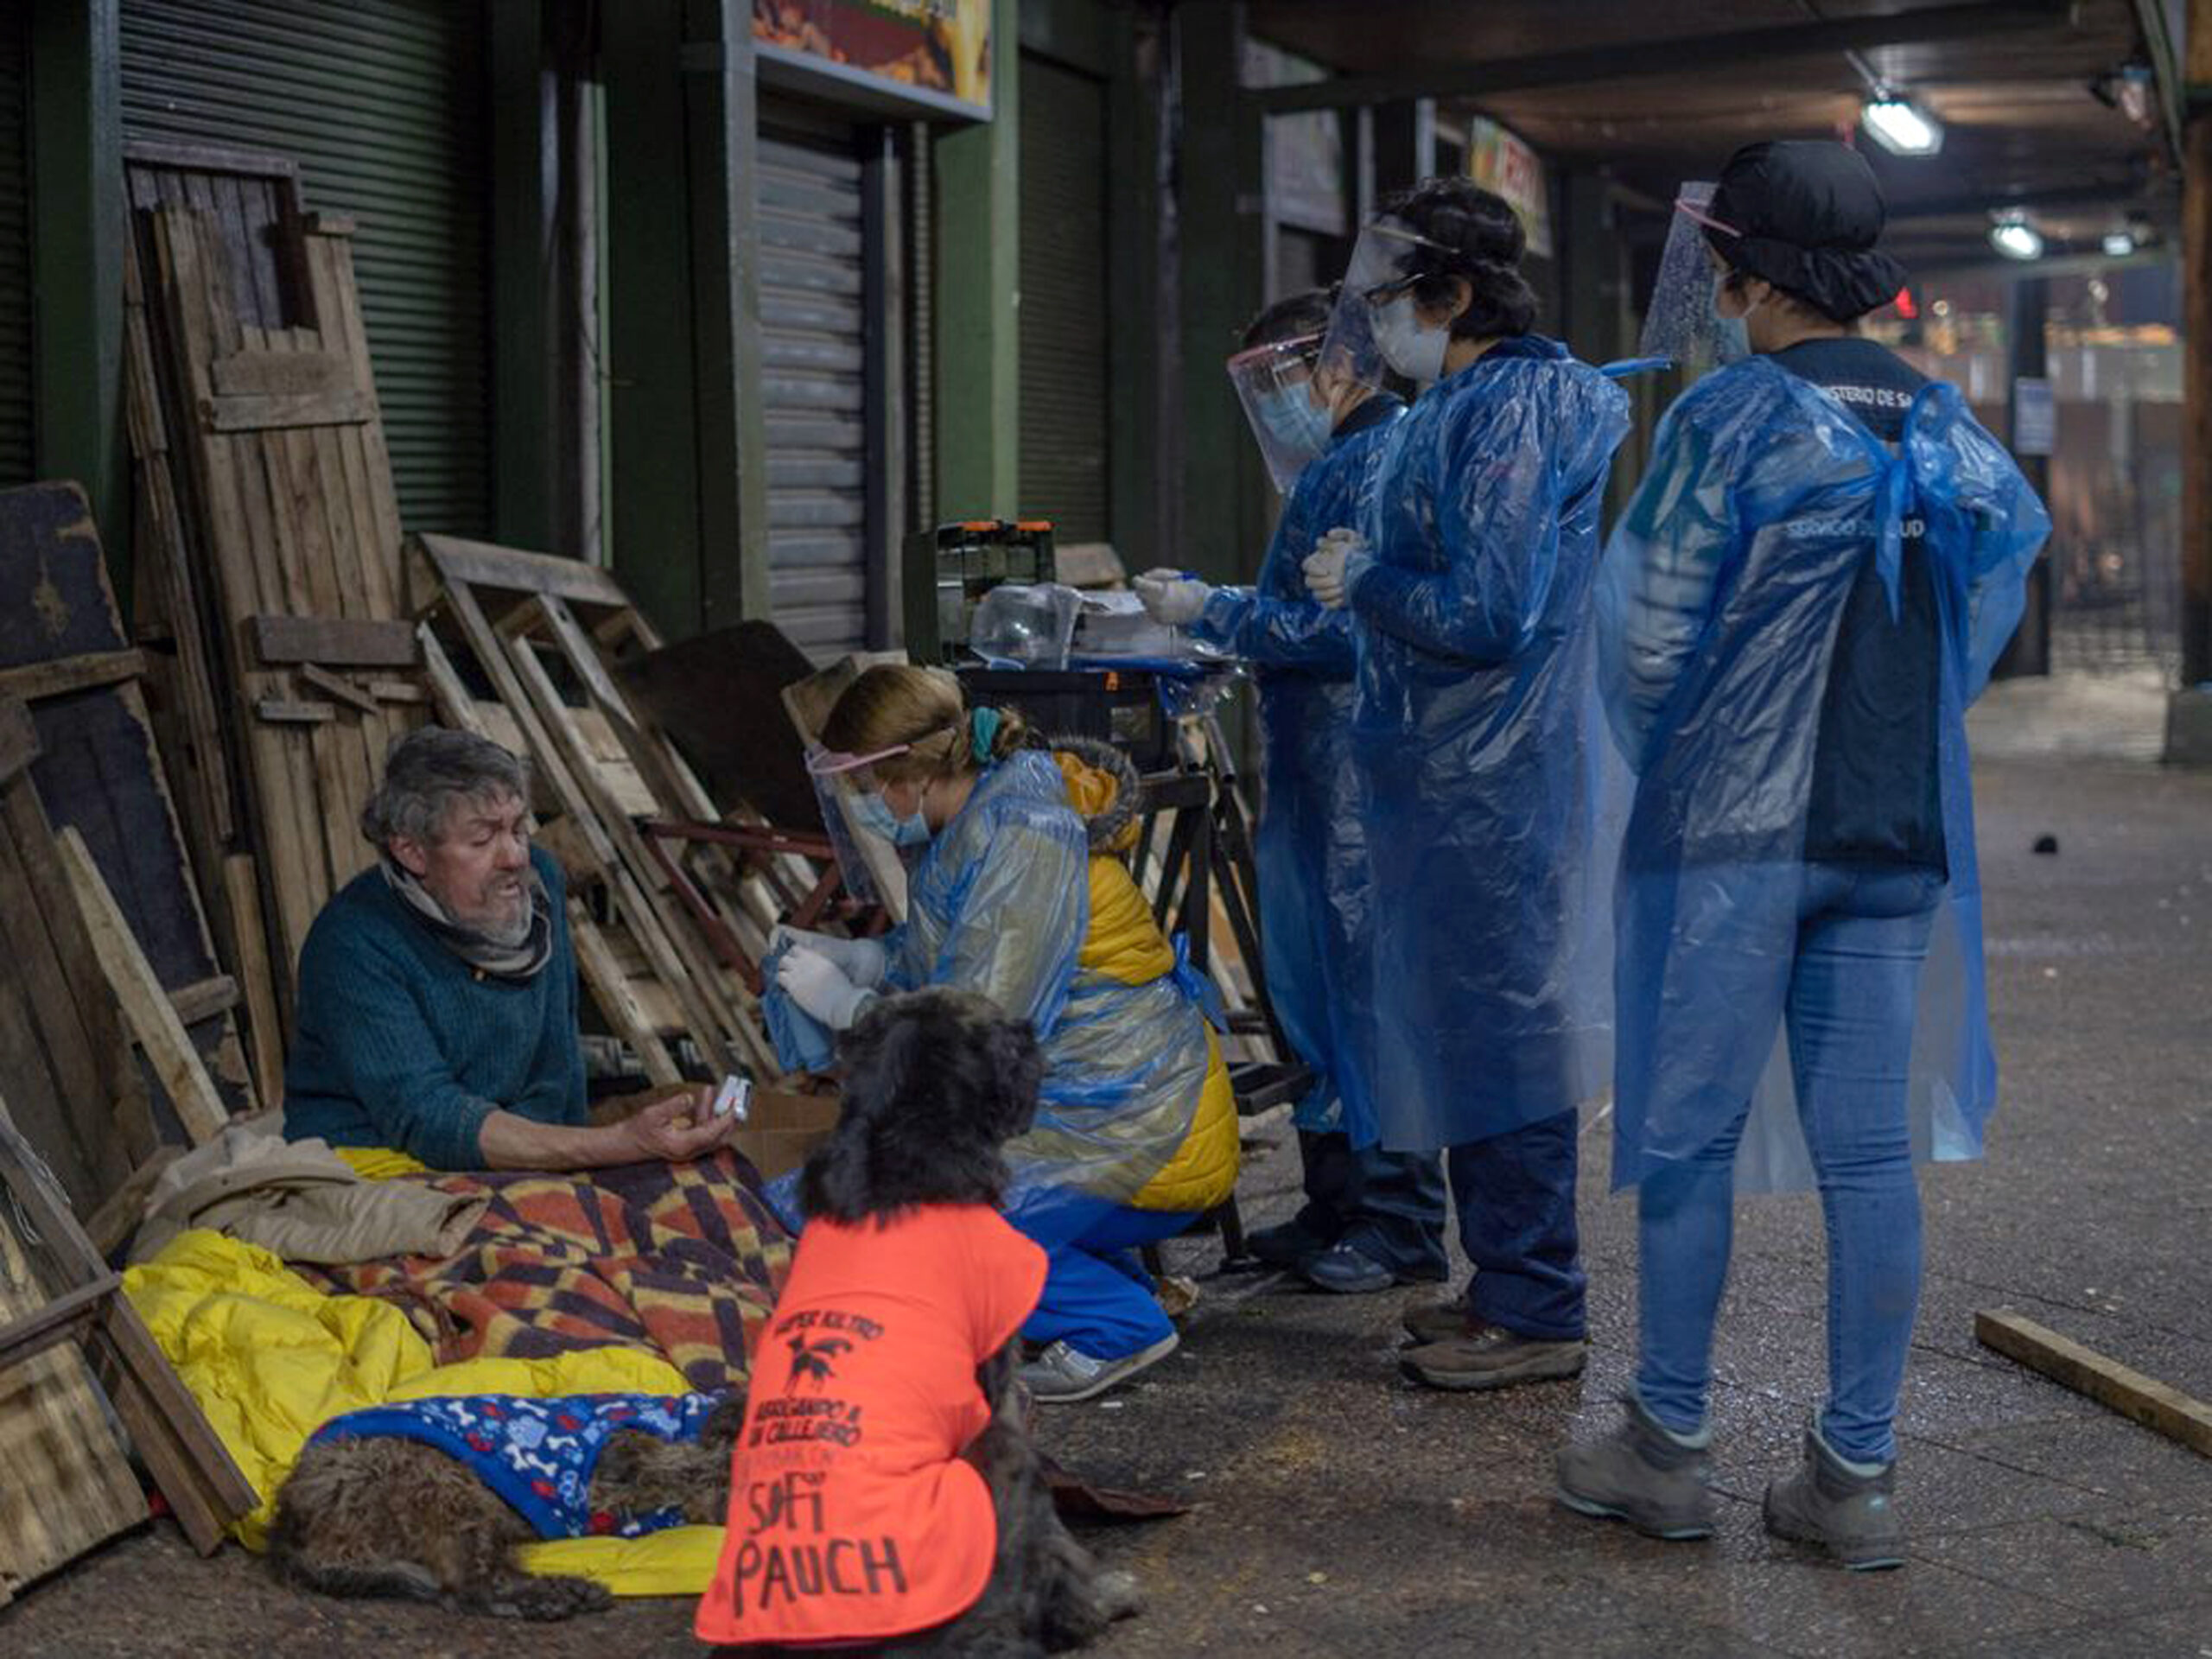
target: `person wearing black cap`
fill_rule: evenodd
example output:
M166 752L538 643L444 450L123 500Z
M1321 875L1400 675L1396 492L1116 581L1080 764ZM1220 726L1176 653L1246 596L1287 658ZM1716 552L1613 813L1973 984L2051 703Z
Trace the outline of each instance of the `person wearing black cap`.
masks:
M1918 1297L1921 1228L1915 1160L1977 1157L1994 1096L1963 715L2016 622L2048 519L2014 464L1948 386L1929 383L1856 328L1904 286L1904 270L1878 246L1885 206L1864 160L1834 143L1768 143L1737 152L1709 200L1678 203L1710 257L1713 316L1741 327L1753 356L1706 378L1669 411L1648 474L1607 548L1598 585L1599 677L1614 734L1638 776L1616 889L1615 1184L1639 1187L1639 1368L1619 1430L1560 1452L1557 1493L1565 1505L1672 1540L1710 1535L1709 1351L1730 1249L1733 1192L1818 1185L1827 1231L1829 1397L1807 1433L1804 1466L1768 1488L1766 1524L1858 1568L1899 1565L1894 1421Z

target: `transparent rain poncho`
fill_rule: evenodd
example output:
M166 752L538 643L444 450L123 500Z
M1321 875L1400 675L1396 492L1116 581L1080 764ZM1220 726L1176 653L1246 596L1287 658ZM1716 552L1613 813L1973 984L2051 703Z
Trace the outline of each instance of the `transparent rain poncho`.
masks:
M1380 395L1357 407L1295 482L1265 555L1255 587L1216 588L1192 632L1255 666L1263 739L1263 804L1255 834L1263 962L1269 999L1297 1053L1316 1074L1315 1084L1294 1111L1299 1128L1320 1132L1374 1119L1365 1094L1371 999L1367 931L1371 885L1358 785L1348 747L1357 654L1350 612L1323 608L1307 590L1300 564L1327 528L1354 523L1374 468L1404 404ZM1348 1111L1338 1101L1348 1091L1357 1097Z
M1917 395L1895 454L1831 397L1774 364L1758 358L1714 373L1675 404L1661 427L1649 471L1607 550L1599 590L1602 686L1616 734L1639 778L1618 883L1616 1185L1626 1185L1702 1149L1752 1103L1736 1168L1739 1191L1807 1186L1812 1173L1796 1109L1781 1016L1793 962L1821 709L1841 607L1869 556L1895 610L1908 517L1917 519L1936 601L1941 657L1937 755L1948 879L1922 979L1910 1085L1916 1157L1942 1160L1978 1157L1997 1082L1984 993L1980 911L1964 716L2021 613L2025 576L2049 528L2048 516L2001 445L1972 419L1954 388L1934 384Z
M1086 823L1070 804L1067 783L1050 753L1024 750L986 770L960 813L934 837L910 874L908 920L889 937L888 990L946 985L980 993L1035 1027L1047 1065L1034 1127L1004 1149L1015 1177L1008 1212L1050 1201L1055 1191L1071 1190L1126 1204L1171 1161L1191 1129L1210 1066L1210 1046L1203 1018L1178 974L1130 986L1077 963L1090 920Z
M1390 432L1358 523L1370 551L1351 576L1349 601L1360 646L1352 743L1367 798L1366 836L1375 853L1373 1122L1347 1123L1355 1141L1414 1151L1490 1138L1572 1108L1603 1090L1610 1073L1609 817L1622 780L1597 707L1590 598L1610 459L1629 426L1626 394L1555 342L1534 337L1508 340L1427 390Z

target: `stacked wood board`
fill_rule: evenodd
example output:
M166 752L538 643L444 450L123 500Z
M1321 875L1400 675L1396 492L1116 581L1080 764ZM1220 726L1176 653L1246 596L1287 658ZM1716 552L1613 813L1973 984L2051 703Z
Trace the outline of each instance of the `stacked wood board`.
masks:
M28 702L41 749L30 773L49 821L79 833L154 972L160 993L184 1011L196 1058L221 1084L225 1110L250 1108L254 1099L237 1029L238 982L219 967L140 685L146 657L128 643L108 581L102 547L84 497L73 484L49 484L0 493L0 692ZM181 1122L162 1090L155 1098L164 1122Z
M175 662L168 707L189 765L198 826L192 838L204 884L225 895L226 939L257 993L255 1050L264 1093L275 1096L298 952L324 902L373 858L357 823L391 739L419 721L426 705L404 586L399 516L352 264L348 220L302 214L289 165L219 153L135 149L130 161L134 224L129 370L131 438L138 470L142 560Z
M712 920L758 962L782 907L774 893L709 844L658 842L647 827L658 820L715 823L725 816L669 737L620 685L613 668L624 656L656 651L662 640L608 572L579 562L441 536L419 537L429 604L420 640L441 719L505 741L531 758L548 813L541 836L563 863L571 886L570 918L582 976L596 1006L656 1081L674 1077L681 1068L676 1039L687 1035L706 1069L772 1078L780 1074L757 1003L758 985L719 956L690 904L708 906ZM762 741L796 741L772 728Z

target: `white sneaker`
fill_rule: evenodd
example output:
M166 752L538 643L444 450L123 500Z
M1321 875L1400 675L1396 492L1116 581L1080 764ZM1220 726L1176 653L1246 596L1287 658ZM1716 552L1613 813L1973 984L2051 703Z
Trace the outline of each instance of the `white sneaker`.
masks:
M1090 1399L1130 1378L1175 1350L1180 1338L1173 1330L1166 1336L1139 1351L1114 1359L1102 1359L1083 1353L1063 1340L1053 1341L1036 1359L1022 1365L1019 1376L1033 1398L1041 1402L1071 1402Z

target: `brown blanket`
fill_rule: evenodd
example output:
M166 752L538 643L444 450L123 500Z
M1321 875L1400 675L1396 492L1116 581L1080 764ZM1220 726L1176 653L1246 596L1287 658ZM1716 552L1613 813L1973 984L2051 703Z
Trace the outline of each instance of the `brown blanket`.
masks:
M404 1177L450 1194L486 1197L489 1206L458 1254L448 1258L403 1257L302 1271L333 1290L375 1296L400 1305L434 1344L440 1363L480 1356L535 1357L609 1344L646 1349L669 1358L699 1391L715 1391L743 1384L758 1330L779 1295L789 1265L790 1239L757 1194L743 1161L726 1151L690 1165L641 1164L594 1171L587 1178L524 1173Z

